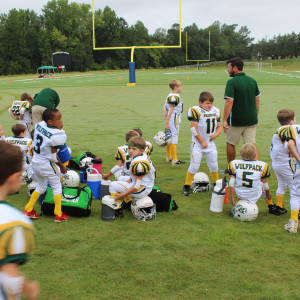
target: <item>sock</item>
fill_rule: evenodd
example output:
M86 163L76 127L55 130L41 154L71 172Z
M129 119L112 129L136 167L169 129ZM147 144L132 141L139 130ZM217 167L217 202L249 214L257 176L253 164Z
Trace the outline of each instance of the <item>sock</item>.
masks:
M168 144L166 147L167 154L167 158L170 159L172 157L171 154L171 144Z
M281 207L282 209L283 207L283 203L284 195L276 195L276 200L277 206Z
M25 209L27 212L31 212L33 209L35 204L39 198L41 194L37 193L39 192L33 191L32 195L31 196L30 200L26 206Z
M219 178L219 173L217 172L210 172L212 177L212 178L214 185Z
M291 219L296 221L297 219L298 221L298 217L299 211L291 210Z
M177 161L178 160L177 155L177 145L175 144L170 144L172 153L173 161Z
M187 170L185 185L189 185L190 186L195 174L192 174L188 171Z
M53 195L55 206L54 210L54 214L59 217L63 216L62 215L61 206L61 194L57 195Z
M275 205L273 201L271 200L273 199L268 199L270 200L266 200L267 205Z
M128 203L132 200L130 196L128 195L124 197L124 202L127 203Z

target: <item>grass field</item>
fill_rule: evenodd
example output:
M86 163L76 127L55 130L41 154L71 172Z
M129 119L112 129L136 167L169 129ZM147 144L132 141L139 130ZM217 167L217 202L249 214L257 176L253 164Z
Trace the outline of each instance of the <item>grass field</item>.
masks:
M197 105L200 92L207 90L214 95L215 105L223 111L224 104L223 95L228 76L225 70L171 70L136 71L137 87L127 87L128 71L73 74L62 77L33 80L33 76L0 77L0 123L4 126L5 136L10 136L10 128L14 123L7 111L12 101L17 100L24 91L33 94L48 86L57 90L61 98L59 108L63 113L64 127L68 137L68 145L76 156L85 151L91 151L103 159L103 171L108 171L115 164L114 153L117 147L125 143L124 135L127 130L138 127L142 129L145 139L151 141L157 131L164 128L163 105L169 91L168 80L175 78L183 82L182 99L185 105L180 130L178 150L179 158L187 161L187 165L171 166L165 162L165 149L156 147L151 157L157 172L156 184L165 192L171 193L179 206L179 210L168 213L158 213L156 220L147 222L137 221L127 210L123 219L117 219L113 222L102 222L101 217L101 200L95 200L92 205L92 215L88 218L71 218L67 222L59 224L53 222L53 217L43 216L34 222L36 229L36 245L34 254L21 270L30 278L39 280L41 284L41 299L299 299L299 235L292 235L283 230L283 225L289 220L289 213L280 217L269 214L264 200L259 200L259 217L251 223L242 223L228 216L232 205L226 204L222 213L218 214L209 211L211 193L199 193L184 197L182 190L189 161L190 125L186 117L187 110L190 106ZM293 108L299 115L300 73L274 70L267 72L247 71L248 75L253 76L258 82L262 94L257 137L257 145L262 159L270 164L269 149L272 135L279 126L276 117L279 108ZM28 199L26 187L22 186L19 195L9 196L8 201L23 211ZM219 168L224 169L226 165L225 136L223 132L216 141L219 154ZM275 199L276 179L274 173L269 180L272 194ZM209 174L205 159L199 169ZM283 202L289 211L289 192Z

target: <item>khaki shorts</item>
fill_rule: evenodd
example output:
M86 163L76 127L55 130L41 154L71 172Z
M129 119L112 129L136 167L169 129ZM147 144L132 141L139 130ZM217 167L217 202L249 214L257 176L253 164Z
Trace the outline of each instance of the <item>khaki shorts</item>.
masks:
M43 107L38 105L34 105L33 107L32 105L32 120L34 128L35 126L38 122L43 121L42 116L43 113L45 109L46 111L46 107Z
M226 142L232 145L238 145L239 141L242 135L244 144L246 143L250 143L255 144L256 142L256 130L257 124L254 125L250 126L230 126L229 129L228 134L227 132Z

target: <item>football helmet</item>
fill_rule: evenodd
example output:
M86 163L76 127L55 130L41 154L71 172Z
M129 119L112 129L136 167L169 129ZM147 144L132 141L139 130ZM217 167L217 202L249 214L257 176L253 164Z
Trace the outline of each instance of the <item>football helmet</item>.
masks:
M171 134L169 129L166 129L165 132L161 131L158 132L153 138L155 144L160 147L164 147L169 144L170 144L171 140Z
M24 185L25 185L31 182L31 181L28 176L28 172L26 171L25 170L22 174L21 179L21 184Z
M237 203L233 208L231 212L231 215L232 217L241 221L252 221L256 219L259 211L257 205L250 202L251 201L245 200L241 200L237 202Z
M80 178L77 172L73 170L68 170L63 179L62 184L63 187L77 187L79 186Z
M195 174L191 184L191 189L193 193L199 192L203 192L210 191L210 182L209 178L206 174L202 172L199 172Z
M153 219L156 217L156 207L151 198L147 196L146 197L138 199L132 199L131 204L131 209L132 213L136 219L144 221L148 220Z
M31 197L31 195L36 188L38 184L36 183L38 182L33 181L28 185L27 190L28 196Z
M93 158L91 157L86 157L80 160L80 167L83 168L87 168L92 167L93 164L92 161Z

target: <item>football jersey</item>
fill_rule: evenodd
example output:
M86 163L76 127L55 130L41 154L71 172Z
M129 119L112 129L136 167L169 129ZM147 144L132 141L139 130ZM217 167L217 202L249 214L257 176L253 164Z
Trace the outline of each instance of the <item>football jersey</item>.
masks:
M14 101L11 106L10 109L14 114L16 117L20 117L20 114L24 114L23 120L20 120L23 124L28 123L29 123L32 121L30 116L31 104L29 101Z
M34 153L32 161L34 163L39 163L39 162L43 163L47 161L51 161L52 157L52 148L58 149L64 146L67 140L67 137L64 130L61 130L57 128L48 126L45 121L40 121L42 122L37 123L35 127L33 146Z
M201 136L208 145L213 144L214 146L214 141L209 141L211 135L215 133L216 131L217 126L217 122L221 122L221 113L219 109L214 106L212 106L211 110L207 111L203 109L199 106L192 106L188 111L188 120L198 122L198 126L197 128ZM192 142L198 143L201 144L199 142L193 134L192 136Z
M24 163L26 163L26 157L27 153L29 150L32 144L32 140L26 137L8 137L7 136L6 141L14 146L18 146L22 152L23 154Z
M282 126L273 134L271 146L270 150L270 154L272 161L272 162L284 164L289 164L291 159L290 154L288 148L283 144L287 141L288 127L289 126Z
M152 188L154 184L155 176L155 170L153 164L148 159L147 155L144 153L141 155L139 155L133 158L131 162L130 169L130 175L132 182L135 182L135 177L138 176L143 176L142 179L140 191L143 188Z
M129 155L128 150L128 146L127 144L120 147L118 147L115 156L116 160L121 160L123 165L122 167L122 171L123 175L129 175L130 173L130 168L131 158Z
M298 124L294 124L296 125L290 125L285 127L281 130L278 133L278 134L280 138L283 142L285 141L294 140L295 142L297 152L300 154L300 125Z
M271 173L270 168L267 163L260 161L233 160L233 161L229 163L228 168L229 174L235 176L236 180L235 187L235 191L237 195L240 199L247 200L252 202L256 202L260 197L262 193L262 179L270 177Z
M149 160L150 158L150 156L153 150L153 146L151 142L147 141L145 141L146 143L146 147L144 152L148 157Z
M25 263L28 258L28 254L31 254L34 246L34 229L32 221L26 216L22 213L9 204L4 201L0 201L0 266L7 263L16 263L20 264Z
M174 107L173 112L173 114L178 113L176 114L181 114L183 110L183 104L179 95L180 94L176 94L172 92L167 96L165 106L168 112L170 111L170 106L172 106Z

